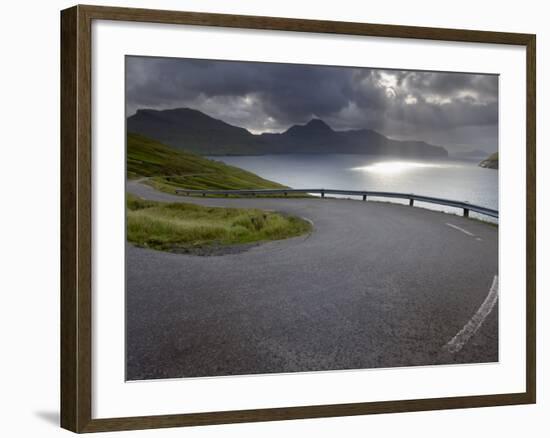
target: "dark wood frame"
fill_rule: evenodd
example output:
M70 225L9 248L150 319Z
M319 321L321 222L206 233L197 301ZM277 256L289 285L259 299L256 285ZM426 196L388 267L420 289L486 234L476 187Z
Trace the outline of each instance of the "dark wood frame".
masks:
M536 232L535 176L536 104L536 35L526 34L356 23L265 17L89 6L80 5L61 11L61 426L75 432L90 432L295 419L477 407L536 403L536 292L535 288L536 260L535 240ZM91 20L114 20L307 32L517 45L526 47L527 157L527 267L526 297L527 309L526 332L526 391L521 393L327 405L170 415L92 419L92 380L91 224Z

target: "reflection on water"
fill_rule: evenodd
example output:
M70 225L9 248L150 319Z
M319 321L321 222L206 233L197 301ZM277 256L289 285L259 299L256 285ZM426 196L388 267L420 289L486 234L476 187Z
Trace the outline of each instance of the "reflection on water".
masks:
M265 178L296 188L321 188L402 192L464 201L498 210L498 171L478 167L477 162L446 159L442 160L428 160L416 159L412 160L366 156L329 154L327 155L280 155L213 157L213 158L251 171ZM426 205L426 207L457 213L456 209L448 207Z
M439 164L425 162L403 161L380 161L365 166L353 167L351 170L367 172L371 172L385 174L392 174L401 173L415 169L433 167L451 167L448 165L439 163Z

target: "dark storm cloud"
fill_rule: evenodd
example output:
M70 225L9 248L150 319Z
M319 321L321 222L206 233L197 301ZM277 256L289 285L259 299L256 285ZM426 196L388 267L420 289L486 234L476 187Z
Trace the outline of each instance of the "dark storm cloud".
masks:
M324 118L334 129L370 128L397 138L413 138L451 146L469 145L494 150L497 146L498 102L498 77L489 75L383 70L376 69L260 63L137 57L127 57L126 69L127 109L130 114L139 108L170 108L187 106L198 109L212 116L256 132L285 130L293 124L306 122L313 117Z
M171 106L196 101L219 100L228 103L227 98L232 98L243 106L243 100L252 106L256 101L265 113L279 122L281 128L297 121L305 121L313 115L325 116L336 112L346 105L348 98L344 93L344 86L352 72L339 69L319 69L303 66L279 64L223 62L140 58L129 58L127 78L128 102L132 108L144 106ZM249 121L243 119L243 126L249 125Z

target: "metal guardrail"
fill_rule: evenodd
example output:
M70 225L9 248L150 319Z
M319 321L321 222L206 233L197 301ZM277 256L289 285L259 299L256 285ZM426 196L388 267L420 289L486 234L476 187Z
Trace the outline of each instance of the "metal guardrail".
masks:
M305 193L320 194L322 198L329 194L333 194L353 196L361 196L364 202L369 197L409 199L409 205L413 206L415 201L430 203L459 208L463 210L463 216L468 217L470 211L495 218L499 218L499 212L496 210L472 204L466 202L412 194L392 192L349 190L327 189L292 189L254 189L232 190L202 190L180 189L175 190L176 194L195 195L223 195L227 196L232 195L272 195L277 194L286 196L290 193Z

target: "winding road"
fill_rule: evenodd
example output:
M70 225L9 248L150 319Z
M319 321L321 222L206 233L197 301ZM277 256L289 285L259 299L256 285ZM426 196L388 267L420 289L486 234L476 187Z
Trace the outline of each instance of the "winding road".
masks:
M127 243L126 343L128 380L246 374L490 362L498 361L498 228L481 222L424 209L386 203L336 199L302 198L189 198L159 192L138 181L128 181L127 191L146 199L187 202L213 206L252 207L283 212L306 218L313 222L314 230L310 235L258 245L244 252L210 257L169 253L139 248Z

